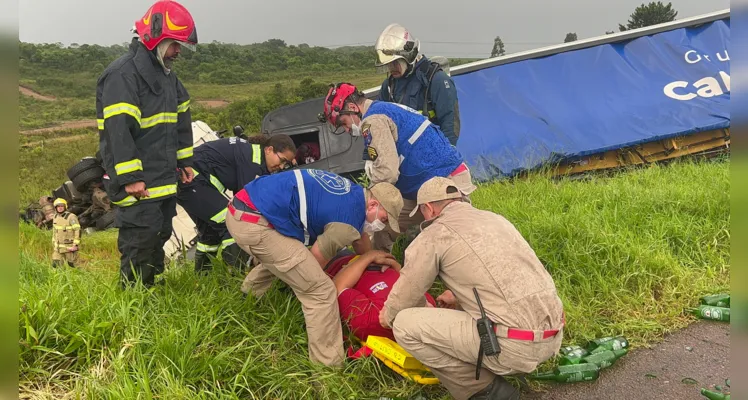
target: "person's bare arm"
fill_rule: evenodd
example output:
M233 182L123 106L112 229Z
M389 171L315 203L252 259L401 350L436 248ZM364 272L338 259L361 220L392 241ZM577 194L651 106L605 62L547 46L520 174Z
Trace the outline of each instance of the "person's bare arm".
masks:
M360 239L353 242L352 247L356 254L361 255L365 254L372 249L371 242L368 234L362 234Z
M319 235L316 242L311 246L310 251L322 268L325 268L330 259L332 259L339 250L361 239L361 234L353 227L347 224L336 222L332 222L325 226L323 234Z
M357 283L363 273L370 264L377 264L392 268L399 272L400 266L392 255L385 251L370 251L359 257L354 261L346 266L334 276L333 282L339 295L344 290L353 287Z

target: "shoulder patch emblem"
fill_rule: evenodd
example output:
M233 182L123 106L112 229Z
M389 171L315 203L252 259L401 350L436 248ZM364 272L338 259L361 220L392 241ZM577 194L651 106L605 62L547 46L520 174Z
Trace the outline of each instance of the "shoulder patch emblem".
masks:
M372 138L370 130L370 125L365 123L362 127L362 135L364 139L364 146L368 147L371 143L372 142Z
M367 153L371 161L375 161L377 159L378 155L378 154L375 148L371 146L368 146L367 149Z
M450 88L450 86L449 81L445 80L444 83L446 88Z

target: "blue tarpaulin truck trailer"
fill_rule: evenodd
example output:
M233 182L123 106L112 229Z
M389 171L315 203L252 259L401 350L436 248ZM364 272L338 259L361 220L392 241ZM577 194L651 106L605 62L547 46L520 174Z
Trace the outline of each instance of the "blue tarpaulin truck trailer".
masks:
M458 90L461 126L457 149L463 154L477 182L513 176L549 163L559 164L558 173L577 172L658 161L695 153L727 149L729 145L730 111L730 10L713 13L643 28L480 61L451 68L450 73ZM303 167L319 168L341 173L351 173L363 170L363 140L346 135L334 135L315 117L322 109L322 99L318 98L283 107L268 114L263 122L263 132L267 134L283 133L320 143L321 158ZM379 93L377 88L364 91L372 99Z

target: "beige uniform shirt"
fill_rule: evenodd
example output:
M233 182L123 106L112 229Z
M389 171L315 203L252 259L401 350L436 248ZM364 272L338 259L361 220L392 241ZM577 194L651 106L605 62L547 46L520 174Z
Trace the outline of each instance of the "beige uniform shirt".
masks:
M326 225L322 234L318 236L316 242L322 254L325 258L330 259L335 256L338 251L345 247L350 245L361 238L361 234L353 226L338 222L333 222Z
M76 245L80 245L80 232L81 228L76 215L65 211L64 213L55 215L53 222L53 241L55 249L58 253L64 253L68 252L68 248Z
M562 303L557 294L554 282L530 246L512 224L503 217L494 213L476 209L467 203L453 202L445 207L440 216L425 228L406 250L403 269L384 306L385 317L391 327L397 312L417 305L438 275L454 294L463 310L476 319L480 318L480 313L472 288L477 289L487 317L496 323L508 327L532 330L544 330L559 329L562 325Z
M366 146L365 151L369 157L365 162L365 172L372 185L381 182L387 182L394 185L397 181L399 177L399 170L400 162L396 147L398 136L397 127L392 119L385 115L381 114L374 114L363 119L361 126L362 135L364 138ZM367 113L369 102L361 111Z

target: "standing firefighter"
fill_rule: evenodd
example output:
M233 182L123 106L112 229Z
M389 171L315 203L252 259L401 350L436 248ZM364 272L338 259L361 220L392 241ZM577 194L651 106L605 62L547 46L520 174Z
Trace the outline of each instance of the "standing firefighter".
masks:
M177 180L181 177L182 182L190 182L194 175L191 168L193 151L189 94L171 69L183 46L193 50L197 43L197 35L193 19L187 9L176 1L156 1L135 26L138 38L133 38L128 52L108 66L97 82L96 104L100 141L100 149L106 174L104 182L108 196L118 208L115 226L119 228L118 247L121 254L121 273L123 286L140 279L145 286L154 285L154 276L163 272L165 255L162 248L172 233L172 219L176 214Z
M75 267L80 243L81 233L81 228L77 216L67 211L67 202L63 199L59 198L53 201L56 213L53 220L53 241L54 247L52 257L52 267L60 266L65 262L71 267Z
M224 194L226 190L236 193L258 176L270 174L292 166L296 150L294 143L288 135L279 134L271 137L261 135L249 137L247 140L236 137L225 138L205 143L195 149L193 159L195 178L192 182L180 185L177 201L188 213L197 226L198 234L195 257L195 271L202 271L213 268L208 255L215 257L221 251L223 259L229 266L243 270L243 265L249 257L238 246L226 227L226 220L228 199Z
M377 55L377 67L390 73L382 84L377 100L399 103L419 111L437 125L452 145L456 146L460 132L459 110L456 86L450 76L442 69L441 65L419 53L421 43L409 34L405 28L398 24L390 24L383 31L376 42L375 47Z
M365 171L371 183L387 182L396 186L405 201L398 223L404 232L411 225L423 222L423 217L416 209L416 194L423 183L433 177L449 177L454 180L463 195L468 196L475 190L468 167L455 147L451 146L438 127L418 112L404 105L367 99L355 86L347 83L339 83L330 89L324 103L324 118L336 131L343 129L355 136L364 136L364 149ZM391 230L374 233L372 243L374 249L390 251L397 234Z
M404 263L399 280L395 283L379 316L382 327L392 327L397 343L430 369L455 399L519 399L519 392L502 376L530 372L559 351L563 335L563 307L552 278L529 245L513 225L502 216L475 208L465 201L453 181L438 176L423 184L418 192L417 203L427 221L422 224L423 229L406 250ZM423 302L423 292L429 289L438 275L449 289L436 300L455 309L433 308L412 308ZM479 301L489 322L484 319Z

